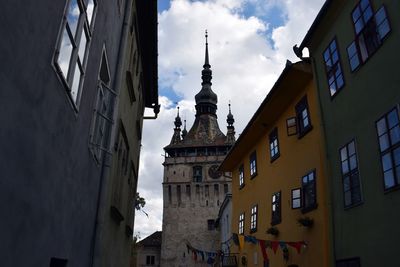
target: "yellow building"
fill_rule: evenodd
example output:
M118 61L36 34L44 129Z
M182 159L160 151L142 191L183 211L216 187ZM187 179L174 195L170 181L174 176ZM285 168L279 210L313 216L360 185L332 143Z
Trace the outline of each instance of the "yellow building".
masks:
M302 61L293 64L289 62L279 78L246 127L222 164L220 170L232 172L232 232L238 234L238 239L241 246L233 246L233 253L238 253L238 266L260 266L281 267L285 266L312 267L329 266L330 259L328 203L326 184L325 154L318 102L310 62ZM266 255L263 255L259 240L266 245ZM262 265L267 255L269 264ZM276 255L272 248L276 249Z

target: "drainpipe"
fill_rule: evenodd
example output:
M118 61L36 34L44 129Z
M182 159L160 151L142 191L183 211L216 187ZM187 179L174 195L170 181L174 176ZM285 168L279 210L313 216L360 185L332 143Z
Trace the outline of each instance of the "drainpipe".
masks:
M118 128L118 116L119 98L117 94L114 105L113 114L113 123L111 127L109 138L109 142L107 145L107 150L111 152L111 154L105 152L102 162L100 177L95 219L91 245L91 258L90 267L101 266L101 256L103 253L101 243L101 231L104 226L104 216L108 209L105 205L107 204L106 200L108 187L106 186L110 171L112 157L112 148L115 141ZM126 57L127 40L128 40L130 22L132 18L132 12L133 0L127 0L125 4L125 9L118 54L115 79L113 85L114 90L119 93L122 82L124 65Z

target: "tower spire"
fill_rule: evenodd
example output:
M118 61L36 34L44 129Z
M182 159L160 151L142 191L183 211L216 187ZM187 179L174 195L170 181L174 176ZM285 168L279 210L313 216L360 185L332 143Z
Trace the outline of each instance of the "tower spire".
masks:
M235 129L233 125L235 120L233 115L231 112L231 105L230 100L228 105L229 107L229 112L227 116L227 120L226 120L228 125L227 128L227 136L226 143L231 144L233 144L235 141Z
M171 140L171 144L177 144L181 142L181 136L180 136L182 121L179 115L179 107L177 107L177 115L174 122L175 127L174 129L174 133Z
M205 57L205 62L203 67L206 68L206 67L210 68L211 67L209 63L208 45L208 33L206 29L205 33L205 37L206 41L205 46L206 44Z

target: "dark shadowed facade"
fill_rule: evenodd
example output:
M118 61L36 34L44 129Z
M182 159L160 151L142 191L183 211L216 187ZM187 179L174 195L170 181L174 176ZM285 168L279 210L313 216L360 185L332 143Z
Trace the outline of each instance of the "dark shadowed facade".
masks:
M0 120L2 124L0 132L0 148L1 154L0 205L3 215L0 221L0 244L1 266L128 266L131 249L133 226L133 202L136 188L144 107L153 108L158 114L157 67L157 1L122 0L114 1L84 0L40 1L22 1L18 0L2 5L0 55Z

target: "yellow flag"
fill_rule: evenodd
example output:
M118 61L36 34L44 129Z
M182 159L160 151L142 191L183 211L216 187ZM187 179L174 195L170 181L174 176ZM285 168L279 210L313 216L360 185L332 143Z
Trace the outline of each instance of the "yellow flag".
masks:
M239 235L238 239L239 237L239 250L241 250L244 246L244 235Z

